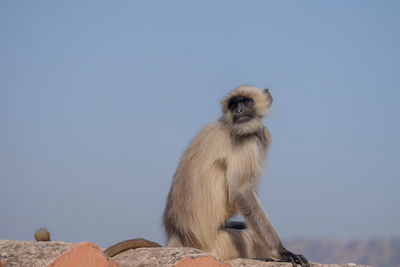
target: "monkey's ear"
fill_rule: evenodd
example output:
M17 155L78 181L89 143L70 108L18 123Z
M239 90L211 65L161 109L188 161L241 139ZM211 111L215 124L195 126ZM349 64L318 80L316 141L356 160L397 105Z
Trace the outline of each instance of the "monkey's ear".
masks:
M273 99L271 94L270 93L268 88L267 88L262 91L266 94L269 101L269 107L272 105Z

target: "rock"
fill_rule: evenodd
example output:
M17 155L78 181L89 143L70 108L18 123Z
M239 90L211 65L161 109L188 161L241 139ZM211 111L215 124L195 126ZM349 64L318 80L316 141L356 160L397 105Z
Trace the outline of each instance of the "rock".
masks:
M122 266L120 267L149 266L182 267L199 266L222 267L229 267L230 265L225 262L219 260L203 251L192 248L138 248L140 249L128 250L112 258Z
M141 248L133 250L129 250L117 255L111 259L104 255L101 249L92 243L88 242L79 243L63 242L41 242L0 240L0 267L7 266L37 266L60 267L76 266L99 267L153 267L157 266L170 267L194 267L198 266L221 267L244 267L249 266L272 267L292 267L292 263L272 262L266 262L248 259L237 259L226 261L221 260L200 250L192 248ZM360 267L365 265L347 264L340 265L336 264L329 264L310 263L312 267Z
M244 267L249 266L272 267L292 267L292 263L276 262L265 262L256 260L244 259L238 259L226 261L220 260L208 254L203 251L192 248L138 248L140 249L128 250L112 258L119 263L121 267L142 267L146 266L151 267L159 266L172 267L192 267L199 266L222 267ZM343 264L345 265L310 263L312 267L360 267L366 265Z
M69 266L106 267L115 267L119 266L116 262L111 259L107 259L104 255L101 249L92 243L88 242L79 243L63 242L44 242L18 241L0 240L0 260L4 266L10 267L15 266L38 266L65 267Z
M249 266L272 267L292 267L292 263L280 262L264 262L256 260L244 259L234 259L227 262L230 263L232 267L245 267ZM310 267L368 267L365 265L360 265L351 263L347 264L322 264L318 263L310 262Z

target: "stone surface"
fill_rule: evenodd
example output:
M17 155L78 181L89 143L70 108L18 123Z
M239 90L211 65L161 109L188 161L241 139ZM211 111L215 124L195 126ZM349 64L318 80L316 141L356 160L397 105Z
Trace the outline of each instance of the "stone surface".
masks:
M122 253L112 258L122 266L120 267L146 266L158 266L173 267L175 263L179 262L181 259L188 258L193 259L211 256L202 251L192 248L138 248L140 249L129 250ZM185 264L180 266L186 266Z
M40 266L63 267L71 266L104 267L115 267L119 266L116 262L111 259L107 259L100 248L89 242L78 243L64 242L44 242L18 241L0 240L0 260L4 266L10 267L17 266Z
M70 248L74 245L74 243L68 242L42 242L24 241L20 241L0 240L0 260L6 267L17 266L38 266L45 266L51 263L55 258L59 256Z
M220 260L200 250L192 248L139 248L141 249L129 250L124 252L112 258L122 266L120 267L146 267L144 266L152 267L157 266L174 267L209 266L230 267L228 266L237 267L255 266L266 267L292 267L292 263L276 262L265 262L256 260L244 259L238 259L226 261ZM314 263L310 263L312 267L360 267L365 265L343 264L345 265L330 264L332 265Z
M176 267L199 267L203 266L212 267L232 267L230 264L226 262L222 262L216 259L215 257L211 256L200 256L202 257L191 258L187 257L180 260L173 265Z
M292 263L282 262L264 262L256 260L244 259L234 259L236 260L231 260L227 262L230 263L232 267L242 267L251 266L270 267L292 267ZM322 264L318 263L310 262L310 267L368 267L364 265L359 265L351 263L347 264Z
M38 266L61 267L75 266L96 267L153 267L157 266L170 267L196 267L200 266L221 267L240 267L252 266L269 267L292 267L292 263L272 262L265 262L256 260L244 259L238 259L226 261L221 260L202 251L192 248L142 248L126 251L110 259L105 256L100 248L89 242L78 243L62 242L41 242L0 240L0 267L7 266ZM360 267L365 265L347 264L327 264L311 263L311 267Z
M198 266L221 267L231 267L229 263L219 260L203 251L192 248L138 248L140 249L128 250L112 258L119 263L121 267L159 266L168 267L194 267Z

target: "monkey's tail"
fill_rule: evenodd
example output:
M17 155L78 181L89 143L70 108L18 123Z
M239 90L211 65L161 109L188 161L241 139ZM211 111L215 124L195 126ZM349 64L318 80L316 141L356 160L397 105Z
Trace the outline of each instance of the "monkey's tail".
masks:
M116 244L106 249L104 252L108 257L112 257L125 251L131 249L133 249L145 247L162 247L159 244L145 239L139 238L135 238L137 239L132 239L123 241Z

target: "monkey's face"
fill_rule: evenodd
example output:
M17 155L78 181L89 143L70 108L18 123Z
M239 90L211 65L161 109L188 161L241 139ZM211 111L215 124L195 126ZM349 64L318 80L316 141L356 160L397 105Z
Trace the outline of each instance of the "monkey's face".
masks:
M231 113L232 113L232 117L233 123L242 123L250 121L255 116L254 103L253 99L252 99L248 97L240 96L236 96L231 99L228 104L228 108Z
M222 119L232 133L238 135L248 135L256 132L263 127L262 118L269 113L269 110L272 102L272 98L268 90L261 90L257 88L245 85L236 88L225 97L221 103L223 115Z

